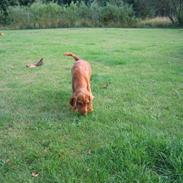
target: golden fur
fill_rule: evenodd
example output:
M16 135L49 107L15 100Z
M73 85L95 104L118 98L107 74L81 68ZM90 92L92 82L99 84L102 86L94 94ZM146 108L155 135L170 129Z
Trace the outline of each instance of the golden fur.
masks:
M81 59L73 53L68 52L63 55L68 56L70 56L74 58L76 62L74 64L72 68L72 92L73 90L72 96L70 100L70 104L72 105L74 111L78 111L80 114L85 115L89 112L92 112L93 110L93 100L94 98L91 91L91 87L90 82L92 70L91 69L91 65L86 61Z

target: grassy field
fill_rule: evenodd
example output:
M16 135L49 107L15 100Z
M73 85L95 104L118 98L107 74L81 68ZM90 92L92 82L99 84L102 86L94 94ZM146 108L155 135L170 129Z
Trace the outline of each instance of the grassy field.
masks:
M141 183L158 182L183 182L183 29L50 29L46 30L34 30L4 31L5 35L0 38L0 183L29 183L33 182L46 183L68 183L72 182L85 183L111 183L126 182L130 183L137 182ZM90 61L93 68L92 87L95 98L94 107L94 112L86 117L82 117L70 110L69 101L71 94L71 77L70 70L73 63L72 59L63 56L64 51L71 51ZM41 68L29 69L24 66L28 63L32 63L43 56L45 63ZM39 175L32 177L32 172Z

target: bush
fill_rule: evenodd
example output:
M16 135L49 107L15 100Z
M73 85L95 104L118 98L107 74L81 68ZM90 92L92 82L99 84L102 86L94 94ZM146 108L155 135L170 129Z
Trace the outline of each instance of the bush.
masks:
M119 6L109 3L105 6L101 7L95 2L91 3L91 5L87 5L83 2L72 3L69 5L63 5L61 6L56 3L50 2L52 3L45 4L38 2L33 4L30 6L10 6L8 9L8 26L15 28L40 28L63 27L78 27L85 26L89 27L102 26L109 26L124 27L132 25L134 22L134 13L132 7L128 5L123 3Z
M30 28L28 27L26 26L31 24L31 22L30 22L32 18L31 17L30 11L29 8L22 6L23 7L19 6L14 6L16 7L9 7L8 12L9 16L8 17L8 21L11 27L18 28Z
M118 6L111 4L108 3L107 6L101 8L100 18L100 22L101 22L105 25L111 26L109 25L115 26L119 26L123 25L123 27L129 26L133 24L135 22L134 13L132 7L126 4L120 4L122 5L118 7Z
M38 28L44 28L57 27L60 17L61 11L61 7L55 3L43 4L39 3L35 3L31 5L30 10L32 17L32 22L34 26L38 26Z
M9 16L10 24L11 27L20 28L43 28L58 27L61 13L63 8L55 3L43 4L39 3L35 3L30 6L31 7L23 6L15 6L9 7L8 12Z

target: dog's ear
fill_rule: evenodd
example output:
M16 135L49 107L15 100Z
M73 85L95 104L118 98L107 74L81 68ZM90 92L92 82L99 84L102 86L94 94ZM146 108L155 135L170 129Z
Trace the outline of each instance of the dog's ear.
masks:
M70 105L74 107L75 109L76 107L76 98L75 97L71 97L70 101Z

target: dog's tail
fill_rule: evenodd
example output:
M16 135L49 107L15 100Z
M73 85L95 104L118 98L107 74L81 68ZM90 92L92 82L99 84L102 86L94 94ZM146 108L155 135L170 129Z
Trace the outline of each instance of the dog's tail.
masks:
M81 59L80 58L71 52L68 52L64 53L64 56L70 56L74 58L76 62L77 61Z

